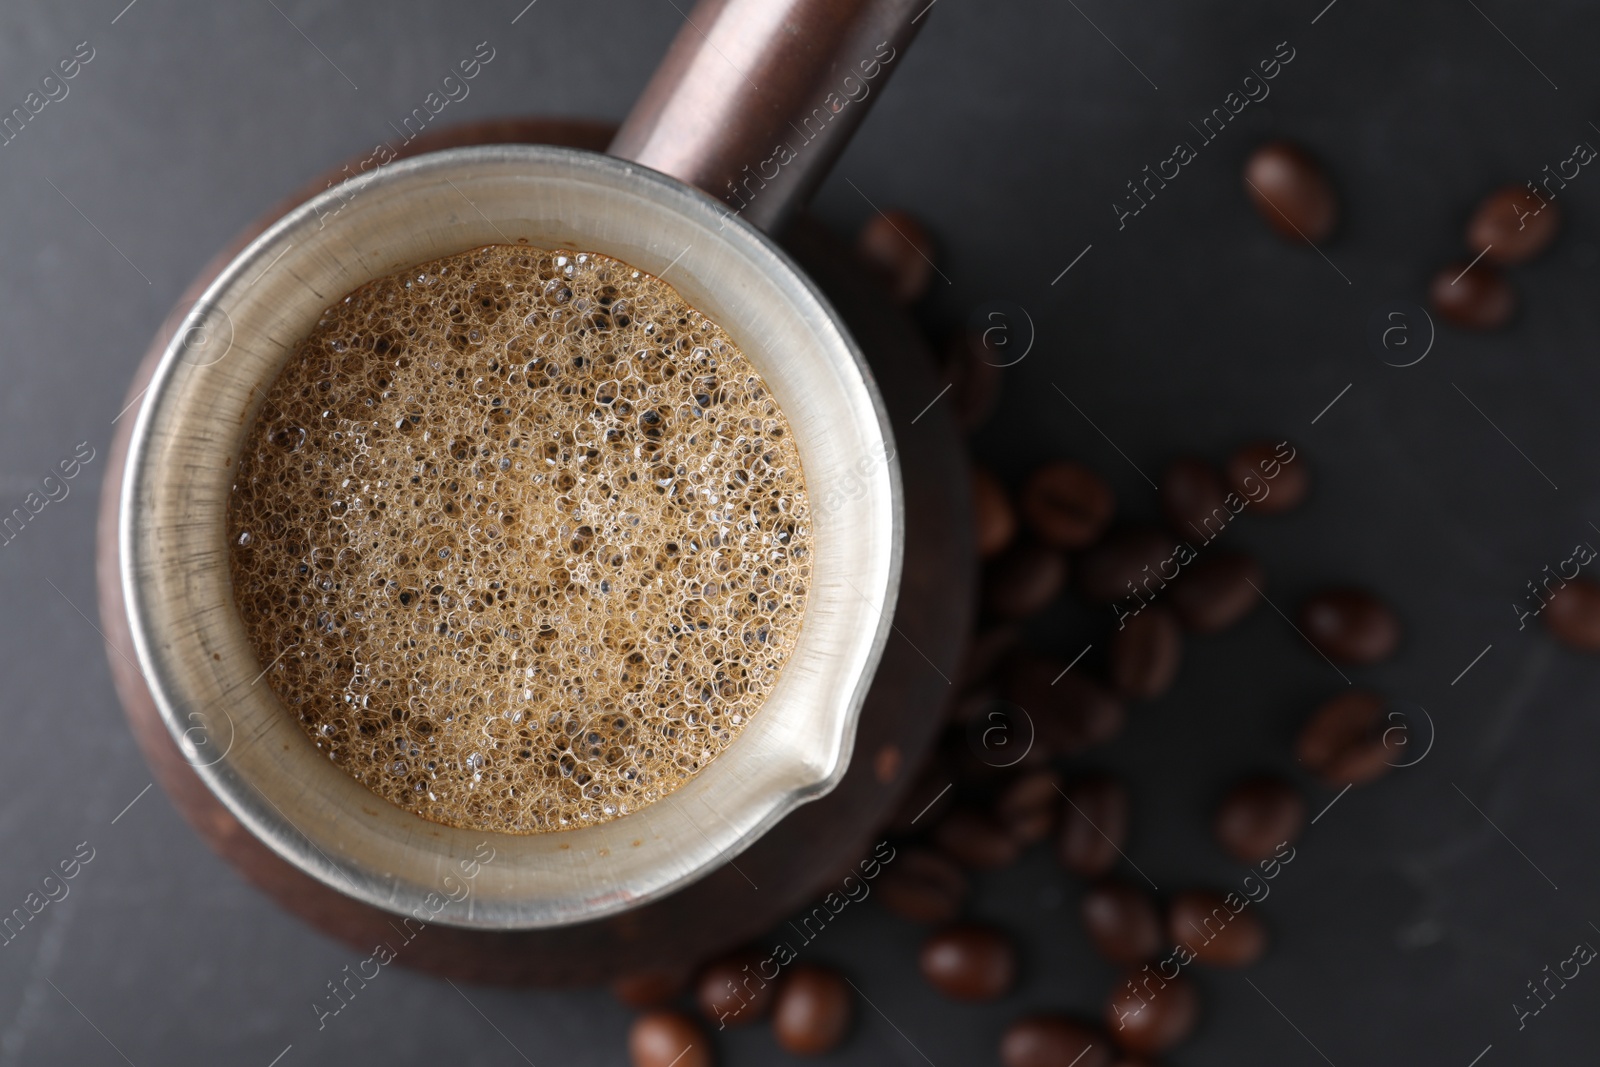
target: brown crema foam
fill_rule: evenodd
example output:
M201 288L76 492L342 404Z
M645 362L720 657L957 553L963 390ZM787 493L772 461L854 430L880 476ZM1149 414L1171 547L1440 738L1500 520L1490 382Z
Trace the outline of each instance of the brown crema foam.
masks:
M272 688L319 749L380 797L432 821L469 829L527 833L588 826L636 811L676 790L729 746L770 694L798 639L811 575L810 511L794 435L761 376L725 333L660 280L602 255L492 244L369 282L327 310L270 387L243 449L228 511L231 576L242 619Z

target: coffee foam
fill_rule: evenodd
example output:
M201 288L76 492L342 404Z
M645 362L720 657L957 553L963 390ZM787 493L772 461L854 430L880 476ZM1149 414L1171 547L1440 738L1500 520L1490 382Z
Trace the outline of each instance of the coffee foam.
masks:
M602 255L492 244L368 283L327 310L271 386L243 449L227 515L233 592L269 683L318 748L379 796L428 819L458 827L519 833L578 828L625 815L675 791L729 746L767 698L798 639L810 580L810 512L794 435L761 376L725 333L660 280Z

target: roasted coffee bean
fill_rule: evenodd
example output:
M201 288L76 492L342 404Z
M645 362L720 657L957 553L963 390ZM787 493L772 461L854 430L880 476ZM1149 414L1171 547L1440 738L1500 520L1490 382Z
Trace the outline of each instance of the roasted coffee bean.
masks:
M1013 548L990 565L984 578L985 603L991 613L1003 619L1019 619L1038 613L1051 603L1063 589L1067 575L1067 561L1061 553L1036 544L1027 544Z
M972 470L972 498L976 548L980 558L992 558L1009 546L1015 534L1017 525L1016 515L1005 489L996 477L984 467L974 466Z
M1107 1030L1114 1041L1128 1051L1140 1055L1153 1055L1173 1047L1189 1035L1199 1018L1199 1001L1193 985L1181 975L1168 980L1157 974L1154 968L1147 967L1129 973L1115 986L1108 1001L1104 1017Z
M843 977L833 970L799 963L791 969L779 988L772 1021L774 1035L781 1046L793 1054L806 1056L821 1055L837 1047L847 1033L853 1014L853 996L849 985Z
M1108 961L1123 965L1134 965L1154 957L1162 947L1163 927L1160 913L1154 900L1142 890L1123 882L1107 881L1090 888L1083 897L1081 908L1086 930L1093 945Z
M979 631L968 646L957 683L958 688L964 690L984 681L1020 643L1022 629L1014 623L1002 623Z
M1182 457L1169 465L1161 481L1160 494L1163 516L1178 537L1185 540L1214 538L1226 528L1234 515L1225 504L1227 488L1215 466L1204 459Z
M1581 577L1570 581L1563 587L1556 590L1542 611L1544 624L1556 638L1569 645L1585 651L1600 651L1600 583Z
M968 893L968 879L955 864L941 853L926 848L909 847L901 849L894 862L884 867L877 886L883 905L899 916L915 922L938 924L950 922L959 913Z
M687 986L687 975L681 972L660 970L647 970L624 975L614 980L611 985L611 993L623 1005L637 1010L657 1007L676 997Z
M1168 937L1172 943L1187 945L1198 963L1221 967L1243 967L1255 962L1265 951L1267 939L1265 929L1246 898L1235 893L1228 896L1206 891L1190 891L1177 894L1170 902L1168 916Z
M1465 236L1468 251L1474 255L1482 252L1484 261L1504 266L1522 263L1534 258L1552 242L1561 226L1560 209L1555 202L1542 200L1524 186L1509 185L1496 191L1479 203L1468 223Z
M1041 542L1059 549L1074 550L1084 548L1098 539L1110 521L1115 509L1115 502L1110 489L1103 480L1082 464L1064 460L1047 462L1035 469L1025 482L1020 495L1021 510L1028 527Z
M696 980L694 990L696 1003L705 1018L721 1027L748 1025L766 1016L774 1000L775 986L760 976L759 971L766 958L758 951L744 950L725 956L706 965Z
M1066 805L1063 810L1059 850L1061 861L1067 869L1085 878L1098 878L1111 870L1119 857L1128 830L1128 796L1124 785L1109 776L1095 775L1078 779L1066 788Z
M1217 632L1235 624L1256 607L1260 598L1259 590L1266 580L1259 565L1252 557L1241 554L1212 550L1185 569L1170 593L1170 602L1179 619L1188 630L1203 634Z
M1296 741L1296 757L1306 768L1331 786L1366 783L1387 772L1391 764L1399 762L1402 745L1386 746L1385 739L1394 723L1385 717L1385 702L1376 694L1358 690L1340 694L1322 705L1303 726Z
M1015 979L1017 968L1015 949L1007 936L995 928L975 924L964 924L946 928L933 935L924 943L919 956L920 969L926 980L947 997L965 1001L985 1001L997 999L1009 991Z
M630 1059L633 1067L712 1067L712 1044L698 1025L683 1013L672 1011L658 1011L638 1017L632 1024L628 1040Z
M1460 260L1443 268L1434 276L1429 288L1430 303L1434 311L1449 323L1466 330L1489 331L1498 330L1511 321L1516 309L1515 291L1497 268L1483 262L1473 265Z
M1026 713L1019 722L1003 722L1021 741L1030 725L1033 732L1028 759L1036 763L1057 756L1071 755L1116 736L1124 721L1124 706L1113 694L1078 668L1067 670L1068 663L1028 656L1017 658L1007 669L1004 692L1008 700ZM1008 735L1006 743L1015 743Z
M1012 865L1020 856L1020 845L1003 824L985 813L958 808L939 823L933 835L934 843L959 864L970 869L993 869Z
M1111 680L1119 695L1131 699L1152 699L1167 691L1176 676L1182 652L1182 636L1177 618L1170 610L1154 604L1126 620L1121 628L1112 632L1109 655Z
M1085 597L1096 603L1107 604L1126 599L1132 607L1159 594L1179 572L1177 541L1171 536L1149 528L1132 528L1116 532L1083 555L1079 572L1079 585Z
M1228 482L1235 494L1234 506L1259 514L1275 514L1291 510L1303 501L1310 489L1310 470L1306 461L1288 441L1275 442L1257 442L1241 447L1229 460L1225 468Z
M1273 856L1278 845L1296 840L1305 825L1306 808L1303 797L1293 785L1280 778L1263 776L1242 781L1229 790L1218 807L1213 826L1216 838L1226 852L1243 863L1254 864Z
M1006 786L995 801L994 817L1019 845L1025 846L1047 839L1054 830L1062 801L1059 776L1047 769L1023 774Z
M1032 1015L1018 1019L1009 1026L1001 1038L1000 1057L1003 1067L1108 1067L1111 1058L1104 1039L1092 1029L1064 1017L1048 1015Z
M1247 193L1264 220L1281 236L1290 241L1320 243L1331 235L1337 223L1338 201L1332 185L1319 163L1304 150L1290 142L1278 140L1263 145L1254 151L1246 162L1244 173Z
M955 419L959 427L970 432L985 423L992 414L999 397L1001 385L1001 369L986 348L980 335L975 333L958 333L946 344L944 369L950 380Z
M1385 603L1365 590L1349 587L1325 589L1311 596L1302 604L1299 614L1299 625L1306 638L1331 660L1338 664L1367 665L1389 658L1399 644L1401 633L1399 620Z
M934 273L935 246L925 227L912 215L899 209L876 213L868 219L858 234L857 253L884 281L892 298L904 306L913 303L925 293Z

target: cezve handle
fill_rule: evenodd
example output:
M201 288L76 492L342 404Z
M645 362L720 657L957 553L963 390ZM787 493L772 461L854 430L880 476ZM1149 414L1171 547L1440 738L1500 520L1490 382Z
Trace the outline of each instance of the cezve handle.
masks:
M775 232L803 205L832 166L894 69L930 5L926 0L701 0L692 11L657 71L610 146L610 153L657 169L720 198L741 217L768 232Z

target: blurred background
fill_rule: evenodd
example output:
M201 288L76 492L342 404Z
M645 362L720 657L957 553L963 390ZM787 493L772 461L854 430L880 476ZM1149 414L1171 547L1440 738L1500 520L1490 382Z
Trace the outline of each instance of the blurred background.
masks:
M1199 1027L1163 1064L1495 1064L1578 1059L1599 1035L1600 979L1576 977L1535 1003L1528 990L1600 933L1598 660L1517 619L1534 584L1597 533L1600 306L1600 179L1587 168L1556 187L1565 221L1547 253L1510 273L1517 317L1501 332L1466 333L1441 322L1425 360L1397 368L1371 340L1371 322L1402 302L1424 306L1434 272L1463 255L1462 230L1476 203L1499 186L1540 180L1600 135L1600 10L1571 0L1524 6L1497 0L1247 2L938 0L812 210L846 239L884 207L910 211L933 234L939 271L914 311L933 336L960 330L992 300L1025 310L1036 334L1027 357L1001 374L998 407L970 448L1012 488L1043 459L1076 458L1111 483L1122 517L1156 518L1158 473L1184 454L1222 461L1244 441L1291 439L1313 471L1310 497L1285 516L1246 516L1228 537L1262 563L1272 604L1290 614L1312 589L1351 582L1380 592L1404 626L1398 653L1350 678L1427 709L1427 755L1345 795L1295 766L1293 740L1312 710L1346 684L1266 605L1225 633L1192 641L1171 691L1131 710L1123 733L1073 763L1122 775L1133 799L1123 875L1172 891L1236 886L1245 871L1212 840L1211 818L1223 790L1246 773L1272 771L1296 782L1315 821L1258 910L1271 942L1248 970L1191 969L1202 1003ZM0 115L24 103L64 57L82 61L76 76L0 148L0 515L49 493L49 503L1 546L0 914L26 905L59 862L93 852L74 879L0 950L0 1064L452 1062L624 1064L630 1012L603 989L469 991L393 967L322 1032L310 1003L355 955L284 914L208 851L151 781L113 696L94 604L95 511L110 438L138 358L186 284L231 237L285 195L379 142L480 41L497 52L448 121L530 114L620 120L685 20L683 0L555 0L438 4L12 2L0 14ZM852 1030L829 1063L992 1063L1008 1023L1029 1010L1098 1018L1118 971L1091 949L1078 914L1083 887L1042 843L1005 868L974 873L966 913L1009 932L1022 960L1016 987L989 1004L950 1004L917 971L925 929L871 900L849 908L805 952L842 970L860 991ZM1293 138L1323 162L1342 203L1338 231L1317 250L1276 237L1251 204L1239 175L1248 153L1273 137ZM1121 220L1130 183L1155 166L1282 41L1294 51L1265 101L1251 104L1136 216ZM1025 643L1064 661L1095 644L1082 670L1100 670L1109 613L1060 603L1029 624ZM715 1036L726 1064L790 1062L763 1024Z

